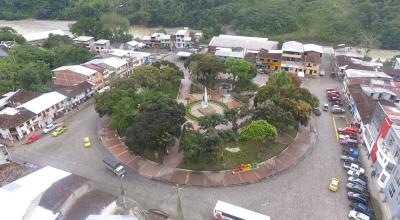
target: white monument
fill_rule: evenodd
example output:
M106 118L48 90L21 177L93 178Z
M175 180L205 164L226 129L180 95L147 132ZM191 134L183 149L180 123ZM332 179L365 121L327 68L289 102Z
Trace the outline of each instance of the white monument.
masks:
M204 109L208 107L208 100L207 89L205 86L205 92L203 98L202 104L202 108Z

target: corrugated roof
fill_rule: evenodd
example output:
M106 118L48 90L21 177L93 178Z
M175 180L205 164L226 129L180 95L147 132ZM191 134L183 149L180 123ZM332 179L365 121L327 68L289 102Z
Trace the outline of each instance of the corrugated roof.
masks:
M276 49L277 49L278 43L277 41L269 41L268 38L250 37L242 36L224 35L221 35L213 37L209 44L209 46L215 47L234 48L243 48L247 50L251 50L260 51L262 48L267 50Z
M122 59L115 57L108 57L110 58L106 58L101 61L101 63L103 63L114 68L118 68L122 67L122 66L127 64L127 62L123 59Z
M50 30L52 31L47 31L32 33L23 35L23 36L26 40L28 42L40 40L43 40L48 38L50 34L57 35L67 35L64 31L60 30Z
M37 97L38 97L43 94L41 93L31 91L21 90L23 89L19 90L13 95L8 99L9 102L22 104L27 102Z
M310 51L314 51L322 54L323 52L323 50L321 46L314 44L304 44L304 50L305 52Z
M349 78L355 78L359 77L370 78L381 78L392 79L392 77L383 72L375 71L362 70L352 69L346 69L345 71L345 75Z
M282 46L282 50L285 51L301 53L305 52L304 51L304 47L302 43L295 41L286 41L288 42L284 42Z
M78 37L73 39L74 41L85 42L89 41L94 39L94 37L90 36L80 36Z
M57 92L48 92L50 93L45 93L38 97L32 100L25 103L19 107L17 108L25 108L30 111L31 111L36 114L38 114L64 100L68 98L67 97Z
M97 71L83 66L81 65L72 65L68 66L63 66L53 70L53 71L57 71L68 70L82 75L89 76L93 75L93 74L97 73Z
M100 39L94 42L96 43L94 44L103 45L110 43L110 40Z
M244 57L244 51L232 51L232 50L228 48L224 48L222 49L218 49L215 53L216 56L224 57L239 58L243 59Z
M0 128L6 129L10 128L14 128L18 126L36 116L36 114L30 111L23 108L16 109L14 108L5 108L7 109L3 109L0 113Z

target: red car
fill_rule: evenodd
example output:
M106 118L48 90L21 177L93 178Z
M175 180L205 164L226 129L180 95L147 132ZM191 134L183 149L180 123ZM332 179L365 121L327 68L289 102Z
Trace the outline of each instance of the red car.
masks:
M39 139L40 136L36 133L34 132L32 132L25 142L25 144L30 144Z
M339 134L346 134L353 135L357 133L358 131L358 129L353 127L347 127L343 128L340 128L337 130Z

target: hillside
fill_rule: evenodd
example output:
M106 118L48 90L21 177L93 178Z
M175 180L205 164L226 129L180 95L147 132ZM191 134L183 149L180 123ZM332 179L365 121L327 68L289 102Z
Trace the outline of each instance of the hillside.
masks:
M195 28L202 29L207 37L217 34L221 31L223 25L230 24L238 34L257 36L266 36L279 40L291 39L343 43L343 42L355 45L365 45L390 49L400 49L400 0L251 0L59 0L55 1L45 0L0 0L1 9L0 14L0 19L19 19L29 17L33 17L41 19L76 19L82 16L97 17L105 13L113 11L128 17L131 24L140 24L150 26L163 26L167 27L182 26L189 26Z

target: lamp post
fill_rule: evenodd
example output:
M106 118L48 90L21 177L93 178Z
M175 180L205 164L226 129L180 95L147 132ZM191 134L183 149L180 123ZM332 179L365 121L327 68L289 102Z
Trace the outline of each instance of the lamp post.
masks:
M183 189L179 187L179 184L175 184L177 185L173 188L176 188L177 190L177 220L184 220L183 215L182 207L181 203L180 194L180 189Z
M126 205L126 192L124 188L123 181L123 176L119 176L121 187L120 185L121 189L121 194L123 201L123 205L125 209L127 208Z

